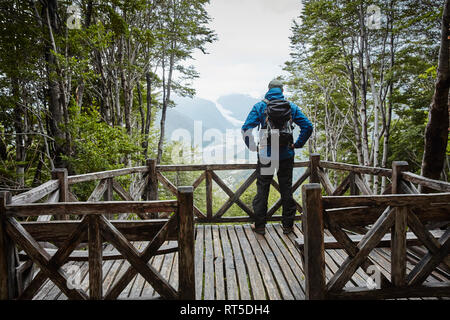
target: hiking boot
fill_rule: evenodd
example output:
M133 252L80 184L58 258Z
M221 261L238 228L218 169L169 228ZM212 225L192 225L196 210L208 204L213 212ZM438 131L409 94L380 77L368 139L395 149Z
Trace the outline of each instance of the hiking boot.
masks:
M251 227L252 231L261 235L264 235L265 233L265 227L260 227L256 228L255 224L252 224Z
M282 228L283 230L283 234L289 234L289 233L293 232L293 227L287 227L283 226Z

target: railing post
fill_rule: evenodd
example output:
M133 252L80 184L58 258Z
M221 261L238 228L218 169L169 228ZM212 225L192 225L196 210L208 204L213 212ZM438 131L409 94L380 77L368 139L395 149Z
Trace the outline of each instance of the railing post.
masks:
M205 180L206 200L206 209L207 217L208 219L212 219L213 212L213 208L212 201L213 203L212 190L212 178L211 171L207 169L205 172Z
M102 283L103 276L102 273L102 266L103 252L102 239L100 229L100 216L98 215L92 214L88 216L88 255L89 265L89 293L90 299L95 300L99 300L103 298Z
M107 186L106 190L103 196L103 200L106 201L113 201L113 178L107 178L107 183L106 181Z
M350 195L359 195L359 190L356 184L356 177L355 179L356 174L354 172L350 172Z
M304 212L303 215L304 245L304 253L305 267L304 265L306 288L306 299L311 300L316 300L325 299L325 268L324 245L324 230L322 202L321 188L320 184L315 183L313 184L307 184L302 186L302 195Z
M396 286L401 286L405 285L406 277L406 243L407 221L407 207L397 207L395 211L395 220L394 225L391 230L391 282ZM408 170L408 163L404 161L394 161L392 164L392 194L397 194L401 193L400 189L401 177L401 173Z
M320 179L318 171L319 167L320 159L320 154L319 154L314 153L310 155L310 172L311 170L310 176L309 183L316 183L320 184Z
M146 164L148 168L148 175L147 186L146 186L144 199L147 201L152 200L157 200L158 198L158 182L156 168L157 163L156 159L146 159ZM154 218L158 218L158 213L151 213L151 217Z
M177 195L178 201L178 241L179 251L178 255L179 259L179 298L185 300L195 300L195 251L195 235L193 211L193 186L187 186L185 187L178 187Z
M147 186L145 194L145 200L157 200L158 190L158 182L156 172L156 159L146 159L146 164L148 168L148 179Z
M320 154L315 153L311 153L313 154L310 154L310 166L309 164L310 172L309 183L312 184L312 183L316 183L320 185L320 179L318 171L319 170L320 158ZM301 220L302 225L301 223L302 232L304 233L304 223L303 219L304 217L302 213Z
M113 201L113 178L107 178L106 181L107 187L105 192L103 196L103 200L106 201ZM105 217L109 219L111 219L113 218L113 214L105 214Z
M52 179L55 179L59 181L59 202L69 202L69 196L68 173L66 168L55 168L51 173ZM56 216L59 220L68 220L68 217L65 215L60 215Z
M9 238L6 232L5 226L6 214L5 216L6 209L6 205L11 202L11 196L10 192L2 191L0 194L0 299L2 300L15 299L18 293L16 277L16 250L14 242Z

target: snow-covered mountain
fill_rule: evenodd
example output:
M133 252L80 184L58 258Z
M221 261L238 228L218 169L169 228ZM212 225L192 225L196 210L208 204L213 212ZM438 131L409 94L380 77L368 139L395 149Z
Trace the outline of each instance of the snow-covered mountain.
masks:
M215 101L199 98L174 97L174 101L176 106L167 110L166 133L165 137L169 141L177 141L181 140L189 143L190 146L195 146L200 155L200 162L211 163L252 162L256 162L256 153L248 151L243 142L241 134L241 127L254 104L261 100L242 94L229 94L221 97ZM298 135L298 127L293 134ZM254 133L256 136L256 129Z
M178 97L174 98L176 107L168 109L166 121L166 140L185 140L187 135L190 146L195 146L198 152L196 162L211 163L256 163L256 153L250 151L246 148L241 135L241 127L254 104L261 101L248 95L238 94L232 94L220 97L216 102L200 98L188 98ZM217 173L223 178L232 178L233 184L240 183L250 173L246 170L231 171ZM303 170L295 169L294 174L294 181L302 174ZM297 127L294 131L294 137L298 135L299 130ZM182 163L187 163L185 158Z

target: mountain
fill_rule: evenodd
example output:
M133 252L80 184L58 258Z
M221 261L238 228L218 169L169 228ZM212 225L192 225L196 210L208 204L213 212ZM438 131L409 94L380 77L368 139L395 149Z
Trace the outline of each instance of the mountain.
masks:
M252 97L248 95L240 94L228 94L230 95L221 96L217 101L223 108L229 111L230 116L240 121L244 122L246 118L254 104L255 104L261 100Z
M176 107L170 108L167 111L165 129L166 129L165 136L167 140L171 140L172 135L175 131L180 129L185 130L190 134L192 143L194 142L195 128L202 131L202 135L209 129L216 129L225 135L227 129L234 129L235 127L232 123L228 121L224 115L219 111L214 102L205 99L197 98L190 98L176 97L174 100ZM203 147L207 146L212 142L204 140ZM158 115L158 125L160 120L161 114L159 110ZM181 130L179 133L183 133Z
M245 159L251 162L256 162L256 153L248 151L242 141L240 129L247 116L254 104L261 101L248 95L238 94L229 94L221 97L215 102L206 99L196 98L175 97L174 100L176 106L167 110L166 127L166 140L174 139L178 141L181 134L184 138L187 133L191 140L191 145L202 145L202 156L204 161L209 162L213 159L219 163L234 161L241 162ZM295 139L299 133L299 128L295 125L294 134ZM227 136L227 132L233 133L233 137ZM180 132L175 131L182 128Z
M241 126L254 104L261 101L248 95L238 94L230 94L219 98L216 102L200 98L188 98L176 97L174 100L176 106L167 110L166 127L166 139L171 140L173 133L178 129L185 129L191 138L191 144L198 143L195 139L194 133L199 133L198 130L201 129L202 154L203 162L210 163L221 163L244 162L256 163L256 153L248 151L243 143L240 133ZM236 189L251 172L251 170L237 170L233 171L217 171L221 178L230 180L230 186ZM208 140L208 132L222 135L222 142ZM304 168L294 170L293 180L295 181L303 173ZM234 140L227 140L226 137L227 130L233 130L234 136ZM297 125L293 133L295 138L298 136L299 130ZM215 157L215 155L223 155L223 157ZM216 129L210 132L209 129ZM230 146L235 146L230 150Z
M213 128L225 132L227 129L234 128L234 125L224 117L224 116L218 109L215 103L209 100L204 99L200 98L194 98L176 97L174 100L176 107L173 109L186 116L190 119L196 121L201 121L204 128Z

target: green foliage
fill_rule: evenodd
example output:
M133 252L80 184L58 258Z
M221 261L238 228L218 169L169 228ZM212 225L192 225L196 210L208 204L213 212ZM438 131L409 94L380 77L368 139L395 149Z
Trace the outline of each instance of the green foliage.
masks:
M128 135L123 127L112 127L101 121L100 115L95 105L92 108L83 112L73 112L72 120L69 129L73 137L74 148L75 152L75 156L64 156L64 159L68 161L75 172L83 172L83 173L115 169L123 167L123 159L129 158L133 161L143 161L142 157L139 152L141 148L134 142L140 140Z
M289 72L287 81L294 100L298 101L313 122L315 130L311 139L313 151L321 153L323 158L335 158L338 162L358 163L355 130L361 136L367 129L368 162L380 164L387 123L386 114L392 110L387 153L387 167L394 160L405 160L409 162L412 170L418 172L422 161L426 115L433 94L439 46L440 26L443 4L442 0L431 3L409 0L380 1L376 0L347 1L343 0L305 0L299 22L293 22L291 38L292 58L286 64L285 70ZM362 48L361 22L368 6L373 4L379 6L383 17L380 30L365 27L366 41ZM376 142L379 146L378 158L374 162L373 155ZM354 89L351 85L354 76ZM378 123L378 130L373 130ZM372 74L368 73L369 66Z
M154 122L162 105L171 105L169 92L190 96L195 94L191 81L199 76L189 62L195 49L205 52L205 45L215 40L215 34L209 27L210 18L205 8L209 1L203 0L186 1L126 0L32 1L2 0L0 4L0 107L1 137L0 146L0 186L35 185L47 180L53 167L67 167L71 175L143 164L144 157L156 157L160 131ZM81 8L81 29L70 29L67 24L71 4ZM77 194L84 199L94 186L86 184ZM24 167L26 176L20 178L16 173ZM131 181L128 177L123 182L127 189Z

